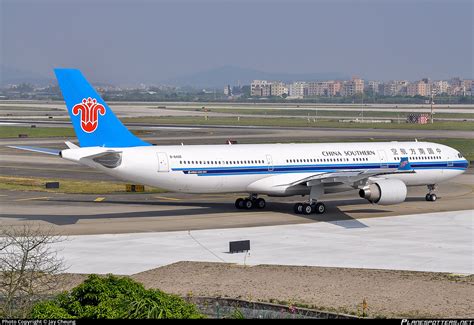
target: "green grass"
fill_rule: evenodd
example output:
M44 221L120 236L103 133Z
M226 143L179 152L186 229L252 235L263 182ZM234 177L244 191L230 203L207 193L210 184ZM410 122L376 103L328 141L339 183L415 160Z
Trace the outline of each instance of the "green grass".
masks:
M34 128L28 127L6 126L0 126L0 138L8 138L19 137L19 134L26 134L30 137L34 138L41 137L75 137L75 134L72 128L58 127L38 127Z
M125 183L119 183L103 181L89 181L65 179L52 179L37 177L22 177L0 176L0 190L25 191L33 191L59 193L82 194L100 194L123 193L127 193ZM45 189L45 183L51 181L60 181L60 189ZM145 186L145 192L141 193L161 193L165 191L161 189L148 187Z
M168 124L199 125L221 125L244 126L270 126L293 127L335 128L353 128L386 129L407 129L430 130L474 130L474 122L436 122L433 124L429 124L393 123L342 123L335 121L321 120L317 119L315 122L312 117L309 120L300 118L261 118L243 117L238 120L237 117L208 117L207 121L204 117L149 117L126 118L122 121L126 123L145 123Z
M474 139L435 139L431 141L434 142L446 145L455 149L462 153L465 158L470 161L474 161Z
M298 116L305 117L309 116L312 117L323 117L327 116L342 117L360 117L363 110L359 107L353 106L359 110L320 110L286 109L253 109L225 108L213 107L207 108L209 112L224 113L239 115L265 115L269 116L278 115L282 115L290 117L294 117ZM409 111L405 112L392 112L388 107L386 112L382 111L370 111L364 110L363 114L364 118L376 117L394 118L392 119L400 118L405 119L409 115L413 113ZM472 113L435 113L435 118L474 118L474 109ZM194 112L196 111L205 112L199 107L171 107L166 109L174 110Z

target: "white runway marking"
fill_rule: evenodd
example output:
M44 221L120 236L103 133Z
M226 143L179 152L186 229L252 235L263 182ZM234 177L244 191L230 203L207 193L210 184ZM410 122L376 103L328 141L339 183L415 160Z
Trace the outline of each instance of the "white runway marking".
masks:
M307 224L227 229L199 230L190 232L200 245L190 237L187 231L148 233L116 234L70 236L68 241L60 244L62 254L70 268L67 272L132 274L179 261L199 261L244 263L245 253L228 254L229 241L250 239L251 243L250 253L246 258L246 265L269 264L296 265L425 271L474 274L474 210L462 211L340 221L331 223L323 222Z

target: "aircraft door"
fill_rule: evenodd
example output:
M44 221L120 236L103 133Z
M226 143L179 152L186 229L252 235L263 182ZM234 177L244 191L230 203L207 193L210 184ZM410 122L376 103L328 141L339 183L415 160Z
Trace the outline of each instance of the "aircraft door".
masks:
M388 168L388 163L387 156L385 150L378 150L378 153L380 161L380 167L383 168Z
M274 169L272 157L271 155L266 155L266 160L268 168L268 171L272 172Z
M160 152L161 153L157 153L158 161L158 172L169 172L169 167L168 158L166 153Z

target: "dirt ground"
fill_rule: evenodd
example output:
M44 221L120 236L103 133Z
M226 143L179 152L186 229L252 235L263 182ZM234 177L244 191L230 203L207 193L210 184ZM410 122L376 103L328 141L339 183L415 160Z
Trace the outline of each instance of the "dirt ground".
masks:
M231 264L195 262L180 262L133 275L132 278L142 283L148 288L157 288L166 292L181 295L234 298L253 301L261 301L285 304L291 304L323 310L351 314L361 314L364 298L367 304L367 316L375 317L474 318L474 275L467 276L441 273L381 270L269 265L247 266ZM65 274L61 276L65 282L63 289L69 289L83 281L86 276L75 274Z

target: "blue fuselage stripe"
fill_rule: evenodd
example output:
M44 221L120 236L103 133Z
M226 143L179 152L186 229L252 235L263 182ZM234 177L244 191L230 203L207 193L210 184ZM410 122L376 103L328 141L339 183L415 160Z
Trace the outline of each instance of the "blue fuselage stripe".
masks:
M399 168L399 162L391 162L389 163L376 163L354 164L329 164L323 165L319 164L307 165L282 165L270 166L266 165L258 166L244 166L222 167L181 168L173 168L172 171L181 171L185 174L195 174L201 176L213 176L253 174L297 173L302 172L332 172L340 170L361 170L387 168ZM412 169L446 169L465 170L468 166L468 161L442 161L440 162L410 162Z

